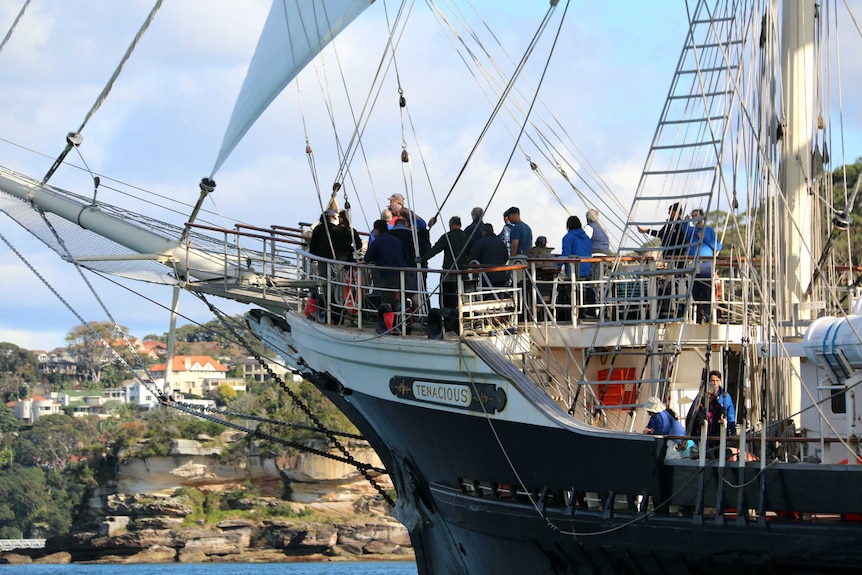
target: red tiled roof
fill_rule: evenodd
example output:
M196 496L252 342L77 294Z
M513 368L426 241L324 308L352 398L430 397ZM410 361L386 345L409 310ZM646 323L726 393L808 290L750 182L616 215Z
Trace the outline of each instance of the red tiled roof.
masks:
M143 347L150 351L154 349L166 349L167 345L159 341L153 340L147 340L142 343Z
M186 359L188 359L191 366L198 364L204 367L208 362L215 371L220 371L227 372L228 368L215 359L209 356L174 356L172 363L172 372L179 372L186 371ZM151 372L161 372L166 370L166 364L163 363L152 366L150 369Z

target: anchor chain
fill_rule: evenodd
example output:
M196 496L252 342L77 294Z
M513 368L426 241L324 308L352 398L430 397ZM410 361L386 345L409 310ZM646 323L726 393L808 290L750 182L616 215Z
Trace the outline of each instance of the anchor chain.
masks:
M239 417L245 419L266 423L310 431L319 432L317 428L310 426L288 422L237 411L226 409L221 409L210 407L193 405L182 402L175 402L177 403L189 406L193 408L229 417ZM365 439L362 435L332 431L333 435L353 439L363 440Z
M268 363L256 352L241 333L228 321L223 313L212 304L208 300L203 294L195 294L213 313L233 335L253 356L259 364L267 373L288 395L294 403L315 425L317 430L324 434L327 438L344 456L347 463L356 467L359 472L390 506L395 506L395 502L389 494L371 477L365 464L359 463L337 438L332 430L328 429L310 409L287 385L270 367ZM292 372L302 375L296 369Z
M209 415L205 412L222 414L223 412L213 408L209 408L176 401L165 400L161 403L172 408L180 410L195 416L245 433L263 438L285 446L298 449L326 458L352 465L358 468L382 473L386 473L385 469L375 467L370 464L363 463L310 447L263 432L255 429L251 429L221 418ZM274 421L269 419L233 412L235 416L263 421ZM355 437L360 437L352 434L340 434Z

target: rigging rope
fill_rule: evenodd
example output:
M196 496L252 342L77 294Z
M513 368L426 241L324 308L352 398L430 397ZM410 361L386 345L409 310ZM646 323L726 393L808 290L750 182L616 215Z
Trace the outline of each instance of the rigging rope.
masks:
M80 143L80 133L93 115L100 107L112 89L113 85L141 38L148 28L158 10L161 7L163 0L156 0L155 4L148 15L145 21L135 36L132 42L128 47L124 55L105 86L88 112L77 131L67 135L67 144L64 150L57 158L52 166L43 178L41 183L45 184L59 167L72 147L77 147Z
M619 199L619 194L614 193L544 100L541 96L538 101L542 104L542 110L532 113L529 124L537 134L528 133L524 135L556 169L587 208L596 203L603 205L609 225L620 231L625 227L625 210ZM471 29L458 3L453 3L452 10L456 12L461 24L470 31L468 35L476 44L479 49L489 60L490 70L483 65L474 51L467 45L465 35L460 35L439 8L432 2L443 33L449 32L463 47L469 58L461 57L465 64L471 59L490 87L498 91L500 85L494 78L503 78L504 73L501 67L495 63L490 52L482 43L477 33ZM543 130L549 131L558 141L568 155L577 157L578 166L561 156L568 168L595 196L593 201L589 201L566 173L565 169L553 158L556 147ZM494 43L512 65L517 64L507 50L471 3L474 12L491 37ZM510 100L520 112L524 106L519 100L528 98L520 88L516 88ZM477 74L470 70L488 100L492 101L484 86L479 82ZM524 77L525 86L536 92L529 78ZM584 177L586 172L598 186L599 191ZM558 204L569 213L568 206L557 196ZM517 121L507 104L506 110L512 121ZM514 138L514 134L504 119L503 124ZM541 127L533 118L541 121ZM455 47L455 40L449 40ZM544 115L550 115L550 122Z
M2 53L3 48L4 48L25 12L28 6L29 6L30 0L26 0L24 4L14 20L10 28L0 44L0 53Z
M31 271L57 298L99 341L114 357L118 361L131 373L135 376L136 380L147 388L152 393L157 397L165 397L161 391L154 387L154 383L151 378L148 382L143 380L118 352L109 345L104 339L59 293L47 280L14 246L7 238L0 233L0 238Z
M255 436L289 447L297 449L325 458L341 462L352 466L363 472L372 471L383 474L388 473L385 469L376 467L370 464L359 462L351 457L343 457L296 442L284 439L257 429L253 429L242 426L225 419L209 415L209 413L223 414L224 412L211 408L175 401L168 400L162 404L195 416L242 432L251 436ZM247 419L255 419L255 417L247 414L235 415ZM347 437L361 438L362 437L350 434L337 434Z
M119 327L90 282L84 276L80 266L71 254L67 253L93 294L114 324L116 329L122 336L125 343L140 364L148 379L141 378L122 356L91 326L27 260L1 232L0 238L32 272L57 298L125 368L154 396L161 405L177 409L207 420L269 440L354 466L392 507L395 501L369 474L369 470L385 474L386 470L356 460L335 436L362 439L354 434L341 433L329 430L320 421L258 354L251 348L246 340L228 323L223 314L202 296L200 296L210 309L233 334L255 357L268 373L288 394L294 402L317 427L302 427L323 433L344 455L343 457L283 439L261 431L247 428L223 419L208 415L206 409L175 401L156 386L152 377L126 335ZM237 415L237 412L224 411L224 414L273 423L274 421L248 414ZM284 421L282 425L291 425Z
M362 467L366 464L359 463L337 438L332 431L328 429L310 409L282 379L260 356L234 326L227 322L223 313L211 303L207 299L204 294L195 294L230 331L255 358L261 366L268 374L288 395L294 403L314 424L344 456L347 462L356 467L369 483L392 507L396 504L389 494L370 476L367 469ZM295 370L296 373L303 374Z
M116 332L120 334L127 348L136 360L138 365L146 375L147 381L139 377L132 368L105 339L102 335L98 334L88 322L82 322L116 358L120 359L122 364L156 397L162 398L164 394L155 386L154 381L145 364L128 338L127 335L112 315L94 287L86 277L79 263L66 246L65 242L60 236L42 209L38 207L38 212L58 243L65 253L65 258L74 265L80 276L113 325Z
M528 46L506 85L479 136L471 149L460 170L434 216L429 221L437 219L443 208L448 201L472 160L478 149L507 100L535 48L547 25L555 7L552 3ZM513 156L530 115L528 110L520 127L519 134L514 147L507 160L506 164L485 208L486 212L497 192ZM533 97L532 103L534 104L538 95L538 88ZM542 76L543 79L550 61L547 61Z

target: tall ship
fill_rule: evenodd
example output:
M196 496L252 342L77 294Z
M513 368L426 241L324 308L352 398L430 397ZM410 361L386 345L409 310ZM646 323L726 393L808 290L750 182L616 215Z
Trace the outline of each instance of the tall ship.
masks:
M861 276L850 243L859 172L843 170L844 106L858 105L858 98L829 83L840 76L839 34L858 35L851 2L694 0L681 5L688 26L636 189L630 197L590 183L592 169L545 102L567 96L542 92L550 62L590 56L556 53L558 40L571 32L574 3L554 0L518 25L536 27L530 43L503 66L490 65L484 29L467 29L466 8L434 2L385 6L385 1L273 2L213 169L200 183L198 203L177 224L107 203L102 192L75 194L49 183L82 145L79 130L68 135L66 148L42 179L0 167L1 210L79 269L183 289L213 306L221 297L248 305L247 326L309 385L314 385L344 413L378 453L396 489L392 514L409 529L420 574L559 573L857 572L862 561L862 470L857 431L856 387L862 380ZM201 221L201 209L217 190L215 174L270 102L310 63L315 66L338 34L376 10L387 10L388 35L378 45L378 70L362 101L351 101L347 135L340 138L331 189L316 179L306 209L321 228L245 222L225 227ZM451 43L486 96L482 127L462 164L446 183L432 182L411 122L409 89L400 84L398 48L410 38L409 15L426 7L451 31ZM510 158L520 155L574 232L592 228L589 253L517 245L519 215L503 262L489 262L472 250L482 232L464 246L443 233L452 215L467 216L460 180L482 153L483 139L500 125L509 139L508 156L481 203L489 239L502 231L500 215L528 214L533 191L513 206L500 204ZM402 187L381 192L360 182L374 155L364 146L386 77L398 79L399 154L383 168L398 171ZM366 233L386 205L402 214L412 255L396 266L369 247L391 231ZM351 250L339 255L326 220L343 207ZM459 265L435 269L422 246L431 234ZM443 110L461 80L454 80L437 94ZM163 404L186 409L165 390L157 390ZM271 214L275 205L258 205L257 214ZM312 248L317 235L329 253ZM613 92L615 85L583 87Z

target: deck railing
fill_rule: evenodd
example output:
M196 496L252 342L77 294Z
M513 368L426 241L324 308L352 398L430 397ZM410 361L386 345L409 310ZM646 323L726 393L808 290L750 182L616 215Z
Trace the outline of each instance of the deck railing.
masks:
M659 318L662 295L671 283L674 290L691 290L678 279L672 282L662 274L662 268L675 263L647 257L515 258L509 266L454 271L434 269L391 269L314 257L302 250L308 237L308 228L237 226L231 230L189 223L200 233L214 237L211 245L189 244L187 254L196 251L197 259L188 256L186 281L193 284L201 261L214 263L204 271L210 279L217 268L219 280L207 279L209 285L222 281L225 290L243 286L259 291L262 300L283 300L280 308L302 310L309 291L315 288L327 306L323 310L326 323L341 322L363 311L354 321L363 328L385 299L413 320L424 323L431 308L456 309L463 330L486 325L532 321L577 325L584 322L642 323ZM738 324L769 312L753 289L772 290L758 279L761 261L719 256L714 260L709 323ZM508 285L491 288L483 278L484 272L505 271L511 280ZM399 281L382 286L377 276L381 272L395 272ZM576 271L581 263L592 264L590 277L578 277ZM683 321L694 322L696 306L689 301Z

